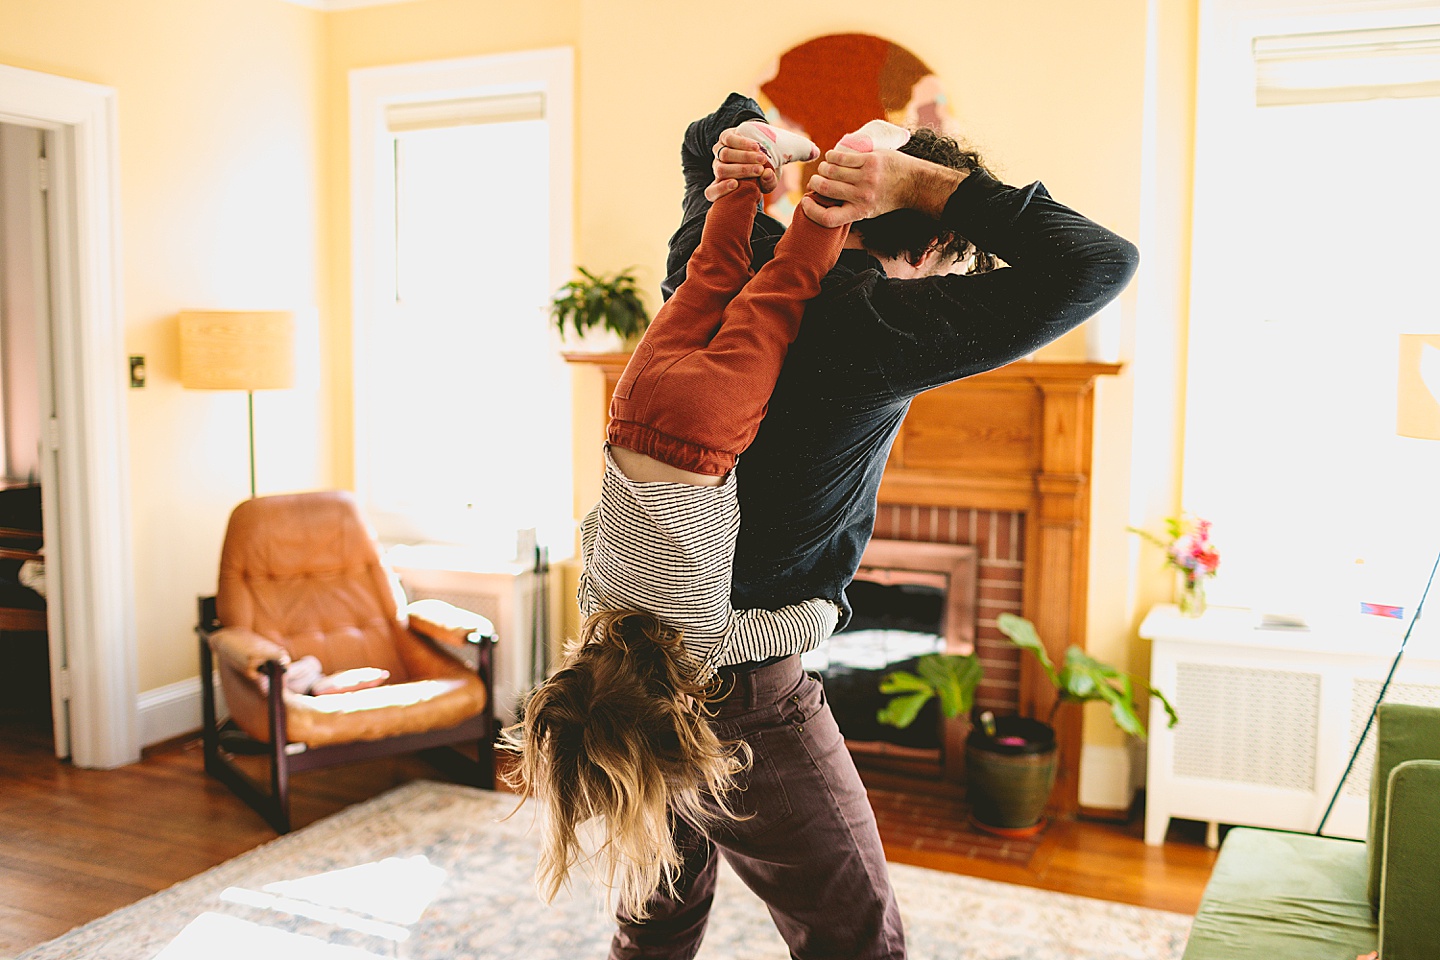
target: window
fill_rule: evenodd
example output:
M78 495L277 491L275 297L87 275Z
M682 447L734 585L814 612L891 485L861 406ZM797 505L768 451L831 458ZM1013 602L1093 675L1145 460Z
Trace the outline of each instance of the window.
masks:
M1440 145L1440 68L1431 28L1361 19L1247 19L1210 4L1210 29L1202 41L1184 480L1184 505L1214 520L1225 564L1210 593L1215 602L1323 616L1355 613L1362 598L1413 608L1440 543L1440 444L1395 435L1399 335L1440 332L1433 289L1440 252L1440 184L1433 172ZM1360 68L1366 58L1378 68L1368 75Z
M542 542L568 549L571 540L572 486L569 378L547 315L550 297L570 271L571 177L570 51L541 53L358 71L352 77L355 196L356 487L382 539L392 542L442 542L469 546L498 561L515 556L518 531L537 529Z

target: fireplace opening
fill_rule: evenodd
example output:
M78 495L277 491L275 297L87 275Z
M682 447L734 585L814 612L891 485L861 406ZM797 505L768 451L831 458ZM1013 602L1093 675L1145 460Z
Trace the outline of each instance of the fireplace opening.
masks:
M871 540L848 594L854 612L849 625L802 658L803 666L823 677L827 699L849 748L859 764L924 778L958 779L963 768L964 719L945 719L935 699L926 704L910 727L900 729L879 723L876 714L890 697L878 689L885 674L898 670L916 672L921 656L942 652L965 654L974 651L977 592L977 551L973 546L909 541Z
M946 650L943 618L945 594L944 579L936 575L915 574L915 582L886 583L857 579L847 591L854 609L852 621L819 648L801 657L804 667L823 675L828 698L839 726L847 741L890 744L932 753L937 762L942 744L941 713L934 699L923 707L913 724L903 729L881 724L876 715L890 696L879 692L883 676L898 669L916 673L921 656Z

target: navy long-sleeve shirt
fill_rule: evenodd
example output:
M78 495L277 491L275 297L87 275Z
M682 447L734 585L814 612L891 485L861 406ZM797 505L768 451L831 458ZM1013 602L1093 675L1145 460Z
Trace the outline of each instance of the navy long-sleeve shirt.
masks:
M940 218L943 223L1008 265L977 276L951 275L905 280L887 278L878 260L861 250L846 250L806 309L798 337L791 346L759 433L737 463L742 522L731 579L734 607L777 609L815 596L835 600L844 627L851 609L844 595L873 532L878 488L891 445L913 398L925 390L989 370L1025 356L1091 317L1121 292L1139 265L1135 245L1051 198L1039 182L1017 189L974 171L955 189ZM708 205L702 193L712 179L712 148L721 131L760 112L753 101L733 95L719 111L691 125L681 151L686 185L683 223L670 241L666 298L683 282L685 263L697 245ZM762 213L751 236L756 267L770 258L783 225Z

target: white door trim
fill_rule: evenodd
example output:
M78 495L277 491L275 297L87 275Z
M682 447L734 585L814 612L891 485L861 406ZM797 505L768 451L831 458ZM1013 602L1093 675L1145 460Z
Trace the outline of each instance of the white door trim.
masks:
M0 120L54 130L55 156L51 157L52 287L53 358L57 428L53 436L61 470L46 492L47 581L61 584L51 623L65 632L70 693L71 760L79 767L113 768L139 759L135 621L130 522L129 470L124 371L124 335L119 287L118 196L116 93L113 88L0 65Z

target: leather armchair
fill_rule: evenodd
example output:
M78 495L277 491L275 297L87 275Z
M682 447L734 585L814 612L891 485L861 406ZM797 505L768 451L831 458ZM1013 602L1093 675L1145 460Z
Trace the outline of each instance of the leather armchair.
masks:
M493 627L486 618L432 599L405 606L398 580L382 561L378 543L350 493L329 491L250 499L233 510L225 537L216 596L202 599L199 625L206 770L227 784L283 834L289 830L288 774L301 770L419 750L445 770L481 787L493 788L495 721L491 699ZM325 676L363 670L380 684L313 696L287 683L287 668L304 658L315 658ZM246 773L227 748L271 757L268 791ZM230 718L218 725L213 676L217 668ZM478 668L473 670L444 647L479 647ZM476 760L454 750L437 751L461 742L479 748Z

